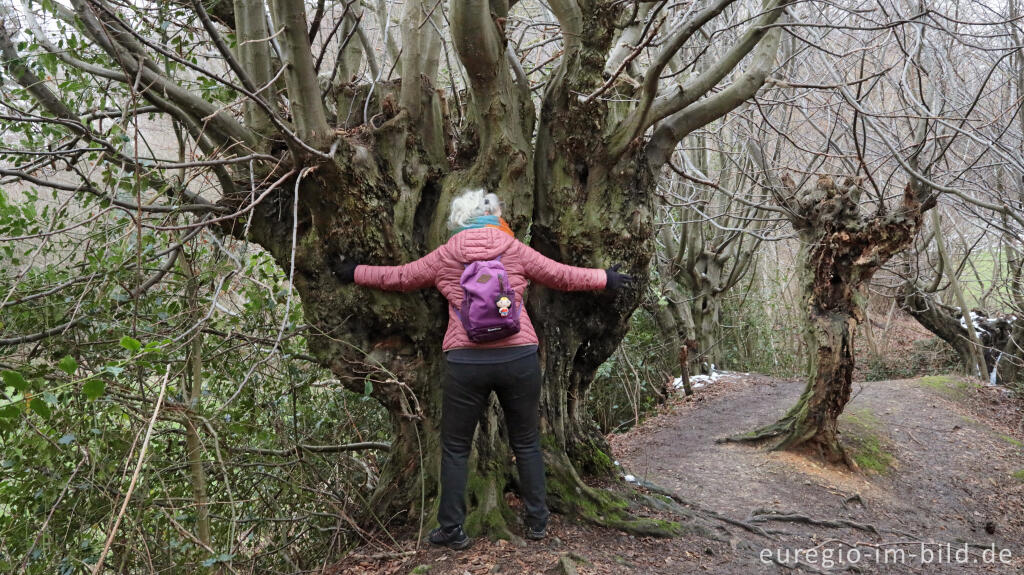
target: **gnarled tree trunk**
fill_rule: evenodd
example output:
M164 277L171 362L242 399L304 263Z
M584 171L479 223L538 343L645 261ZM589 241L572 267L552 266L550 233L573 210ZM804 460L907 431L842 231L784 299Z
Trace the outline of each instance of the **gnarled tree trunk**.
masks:
M809 449L827 461L856 466L846 453L838 437L837 421L851 395L854 360L854 338L857 325L864 317L859 301L863 289L880 266L912 242L921 223L922 212L935 204L927 190L907 185L901 205L887 213L880 210L869 216L861 213L859 199L863 191L857 178L847 178L837 187L829 176L821 176L815 186L799 191L787 175L773 191L781 205L786 206L791 221L800 234L801 296L806 307L805 338L808 345L807 386L797 402L780 420L770 425L731 439L739 441L776 440L772 449Z

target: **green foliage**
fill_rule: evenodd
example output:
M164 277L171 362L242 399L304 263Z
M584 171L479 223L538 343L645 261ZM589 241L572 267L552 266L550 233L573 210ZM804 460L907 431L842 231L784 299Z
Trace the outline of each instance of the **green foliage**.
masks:
M379 452L327 453L304 452L300 460L287 450L297 443L323 445L389 440L386 412L370 397L372 382L353 393L307 359L301 305L283 274L266 253L238 244L220 247L201 234L186 242L178 262L158 285L135 297L130 293L164 261L176 237L136 230L129 215L111 210L81 237L55 237L39 245L0 243L0 258L12 265L0 268L0 287L13 304L3 308L0 328L4 336L35 333L81 317L84 321L38 343L0 348L0 534L0 572L16 572L24 557L28 575L87 572L96 561L123 496L169 365L165 398L132 501L113 552L122 572L148 572L150 567L169 572L211 572L230 562L238 571L292 571L280 553L262 554L266 546L284 547L310 569L349 544L336 530L341 516L357 515L374 487L380 463ZM0 191L0 236L15 237L65 226L67 215L31 191ZM171 519L194 535L199 529L185 438L189 425L199 433L210 515L211 554L178 531ZM101 176L108 186L132 190L133 180L109 171ZM192 381L193 340L200 336L201 380ZM94 214L107 207L86 195L78 208ZM194 403L190 392L196 382L202 389ZM45 141L45 135L31 131L25 137ZM287 456L260 454L257 450L286 452ZM48 294L55 284L68 287Z
M70 376L74 374L78 367L76 360L70 356L64 356L58 363L58 368L65 372Z
M141 343L137 340L131 337L127 336L122 336L119 342L120 346L132 352L138 352L142 347Z
M11 387L16 391L23 391L28 387L28 383L22 375L18 372L9 370L6 370L1 373L4 384Z
M83 392L86 397L90 399L96 399L103 395L106 385L101 379L89 379L83 386Z
M603 433L628 429L664 399L663 387L670 379L677 362L677 350L669 349L655 324L653 317L642 309L638 309L631 319L631 328L615 353L599 367L588 394L588 408Z

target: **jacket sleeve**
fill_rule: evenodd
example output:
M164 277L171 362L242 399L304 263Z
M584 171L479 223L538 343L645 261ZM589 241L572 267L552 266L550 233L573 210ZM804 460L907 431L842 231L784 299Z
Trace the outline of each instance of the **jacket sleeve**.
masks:
M404 265L394 266L381 266L359 265L355 268L354 281L358 285L392 291L400 291L404 292L434 286L437 272L441 266L442 245L422 258Z
M517 241L519 254L524 268L524 275L529 279L534 280L548 287L563 291L576 291L601 290L606 288L607 275L605 270L597 268L588 268L576 267L560 263L548 258L528 246Z

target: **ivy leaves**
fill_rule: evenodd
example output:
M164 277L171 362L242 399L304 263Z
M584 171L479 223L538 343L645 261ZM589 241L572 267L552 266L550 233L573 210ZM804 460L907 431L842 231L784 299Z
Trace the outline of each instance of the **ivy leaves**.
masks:
M28 387L28 382L19 372L8 370L0 372L0 377L2 377L5 386L13 387L16 391L25 391Z
M58 363L58 368L62 371L66 373L70 376L73 376L78 367L77 361L72 357L68 355L62 358Z
M38 367L24 366L21 371L11 370L0 371L3 394L0 398L0 433L13 432L19 419L23 414L34 413L47 422L53 417L54 411L70 400L69 389L80 386L80 393L86 400L94 401L102 397L107 391L107 379L120 377L126 362L140 362L140 366L155 361L161 363L164 359L160 353L167 340L144 344L135 338L125 335L119 339L119 345L130 353L130 357L124 360L111 362L97 371L76 379L75 375L80 373L80 365L72 355L65 355L51 365Z

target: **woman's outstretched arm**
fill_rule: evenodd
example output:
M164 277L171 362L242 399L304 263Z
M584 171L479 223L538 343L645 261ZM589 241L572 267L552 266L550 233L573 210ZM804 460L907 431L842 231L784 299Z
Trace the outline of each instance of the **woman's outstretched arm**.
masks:
M422 258L404 265L392 266L357 265L354 272L354 282L359 285L385 290L404 292L434 286L437 273L441 266L442 251L446 247L442 245Z
M562 291L576 291L599 290L605 289L608 275L605 269L576 267L560 263L545 256L526 245L517 241L517 248L524 267L524 275L529 279L534 280L548 287Z

